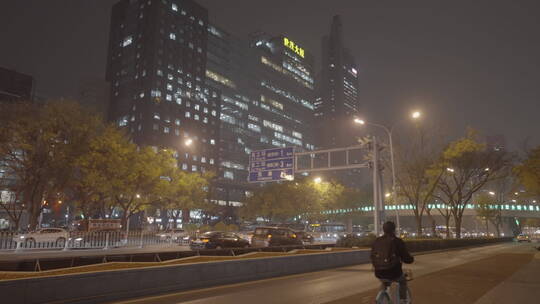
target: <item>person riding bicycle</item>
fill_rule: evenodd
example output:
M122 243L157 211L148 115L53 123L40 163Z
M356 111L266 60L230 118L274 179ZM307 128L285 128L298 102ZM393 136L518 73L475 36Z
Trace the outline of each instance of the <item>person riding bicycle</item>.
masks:
M383 224L384 235L376 239L372 245L371 254L371 261L375 271L375 276L382 281L382 289L384 289L388 283L383 281L393 281L399 283L399 293L401 302L405 302L407 295L407 281L402 269L402 263L410 264L414 262L414 258L409 253L402 239L398 238L395 234L396 227L394 223L390 221Z

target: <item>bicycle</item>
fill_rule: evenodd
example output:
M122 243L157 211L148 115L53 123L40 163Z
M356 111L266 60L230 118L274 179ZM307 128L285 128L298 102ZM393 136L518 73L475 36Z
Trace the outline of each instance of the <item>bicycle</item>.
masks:
M395 293L392 301L391 292L391 288L393 283L397 283L397 281L390 280L386 280L382 279L383 280L379 280L384 284L385 288L379 291L377 295L375 300L375 304L401 304L400 299L399 284L395 289ZM404 270L405 281L410 281L413 279L411 270ZM412 303L412 298L410 290L407 285L407 295L405 303L410 304Z

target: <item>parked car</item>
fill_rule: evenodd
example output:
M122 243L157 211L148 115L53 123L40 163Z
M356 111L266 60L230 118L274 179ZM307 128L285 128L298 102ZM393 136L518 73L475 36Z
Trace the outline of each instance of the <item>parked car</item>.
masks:
M65 243L69 238L69 233L65 229L59 228L42 228L30 233L22 234L15 235L14 241L23 243L25 246L30 247L34 246L38 243L48 243L48 245L52 245L58 247L64 247Z
M189 235L185 230L181 229L171 229L169 230L163 231L157 234L156 236L162 241L166 241L181 242L185 239L185 240L189 240Z
M236 248L246 248L250 246L249 241L242 238L238 235L234 233L218 231L211 232L206 232L190 242L190 247L192 250L211 249Z
M303 245L306 245L313 244L315 241L314 237L309 233L304 231L295 231L296 236L300 239Z
M302 245L302 238L297 237L296 233L292 229L281 227L256 227L251 243L253 247L259 247L280 246L289 245Z
M528 242L530 243L531 241L530 236L525 234L520 234L516 237L516 241L519 242Z

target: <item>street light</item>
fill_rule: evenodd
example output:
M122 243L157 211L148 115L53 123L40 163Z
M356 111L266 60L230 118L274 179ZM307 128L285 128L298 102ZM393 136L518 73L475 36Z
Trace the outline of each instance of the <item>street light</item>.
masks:
M184 144L187 146L191 146L193 144L193 140L190 138L189 138L185 140Z
M495 194L495 192L491 191L487 192L490 194L488 195L494 196Z
M320 184L322 182L322 178L320 177L316 177L315 179L314 177L314 181L316 184Z
M395 205L397 203L396 184L396 176L394 156L393 147L393 141L392 136L394 128L401 122L401 120L397 122L390 128L386 127L385 125L367 122L359 118L355 118L354 123L362 125L368 124L382 129L386 132L389 138L390 154L391 158L392 180L392 191L393 201ZM400 225L399 208L396 208L396 227L399 234L400 229ZM421 111L413 111L411 114L412 119L416 120L421 117Z

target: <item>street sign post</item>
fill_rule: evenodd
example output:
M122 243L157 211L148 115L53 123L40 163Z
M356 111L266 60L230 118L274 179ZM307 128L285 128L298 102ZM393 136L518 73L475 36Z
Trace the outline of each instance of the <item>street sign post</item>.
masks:
M290 180L294 179L294 147L287 147L285 148L281 148L269 149L257 151L253 151L250 156L249 174L248 181L251 182L264 182L273 181Z

